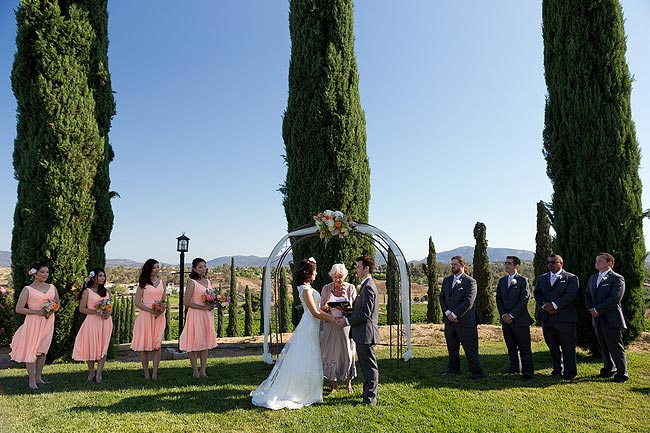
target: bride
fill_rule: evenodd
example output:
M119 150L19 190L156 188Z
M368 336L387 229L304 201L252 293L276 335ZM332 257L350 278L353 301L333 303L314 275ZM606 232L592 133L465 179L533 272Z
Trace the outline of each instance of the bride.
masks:
M320 304L320 294L309 285L316 277L316 261L312 258L302 260L293 279L298 286L298 292L304 311L303 315L291 338L286 344L280 354L277 361L267 379L259 385L257 389L251 392L253 405L272 409L298 409L315 403L322 402L323 374L319 338L320 320L332 321L332 316L316 307Z

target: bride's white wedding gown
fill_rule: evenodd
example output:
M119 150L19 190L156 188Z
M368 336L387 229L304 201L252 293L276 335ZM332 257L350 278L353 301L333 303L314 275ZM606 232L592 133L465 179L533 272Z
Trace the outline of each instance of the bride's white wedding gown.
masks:
M259 385L257 389L251 392L252 401L254 405L271 409L297 409L322 401L323 389L323 372L319 339L320 321L312 315L306 306L303 296L307 296L310 286L302 285L297 288L304 311L301 320L290 339L285 345L279 356L277 361L267 379ZM320 294L315 290L310 290L316 306L320 306Z

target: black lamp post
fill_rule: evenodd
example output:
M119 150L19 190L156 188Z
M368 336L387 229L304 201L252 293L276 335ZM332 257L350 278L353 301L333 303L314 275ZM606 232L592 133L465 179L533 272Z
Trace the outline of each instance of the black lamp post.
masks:
M179 341L184 325L184 262L185 254L188 250L190 238L186 237L184 231L181 236L177 237L177 251L180 252L180 271L179 294Z

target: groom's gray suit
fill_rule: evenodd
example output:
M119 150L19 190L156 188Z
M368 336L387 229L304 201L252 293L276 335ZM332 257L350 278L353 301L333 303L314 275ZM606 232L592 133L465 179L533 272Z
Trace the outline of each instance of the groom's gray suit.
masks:
M378 292L372 277L368 277L363 283L357 297L354 302L352 311L347 321L350 326L350 337L356 344L356 348L360 366L364 376L363 395L363 403L374 405L377 401L376 397L377 393L379 374L378 366L376 356L375 345L380 340L378 328Z

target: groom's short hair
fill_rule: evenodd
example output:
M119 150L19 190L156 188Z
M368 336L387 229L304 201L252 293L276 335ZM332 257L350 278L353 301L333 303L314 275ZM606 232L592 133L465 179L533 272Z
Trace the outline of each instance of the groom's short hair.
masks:
M356 260L357 262L361 262L364 268L367 267L369 268L369 273L373 273L375 269L376 266L374 258L370 256L358 256Z

